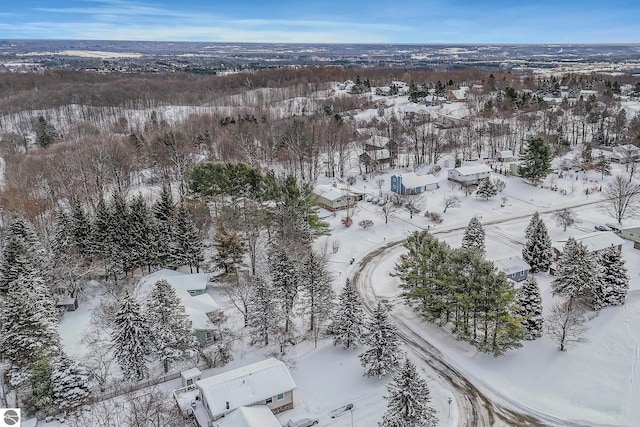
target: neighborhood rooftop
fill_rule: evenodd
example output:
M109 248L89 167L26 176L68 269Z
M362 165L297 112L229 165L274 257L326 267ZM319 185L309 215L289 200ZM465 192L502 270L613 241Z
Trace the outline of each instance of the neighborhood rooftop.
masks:
M265 405L257 405L259 406L241 407L235 410L216 422L219 427L281 427L281 425L270 409Z
M480 173L489 172L491 172L491 168L485 164L481 164L477 165L465 166L455 168L460 174L465 175L472 175Z
M427 185L439 183L437 179L433 174L422 175L418 175L413 172L409 172L398 175L402 177L402 183L406 188L413 187L421 187Z
M289 371L284 363L274 358L270 358L265 360L201 380L196 383L209 407L211 414L222 414L231 410L244 406L296 389L297 387ZM225 406L229 403L229 409Z
M515 256L499 259L494 261L494 265L501 271L508 275L511 274L523 271L527 271L531 268L529 264L523 260L520 256L515 255Z
M624 244L624 240L612 231L603 231L605 232L588 233L590 234L579 236L574 236L574 239L587 247L590 251L595 252L599 251L612 246L618 246ZM561 252L567 240L558 240L554 246L558 250Z

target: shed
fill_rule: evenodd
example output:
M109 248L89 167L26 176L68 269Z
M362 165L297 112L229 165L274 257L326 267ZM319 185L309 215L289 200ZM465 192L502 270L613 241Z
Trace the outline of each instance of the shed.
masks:
M198 382L201 378L201 371L195 367L181 372L182 387L192 386L197 380Z
M391 175L391 191L400 194L417 194L425 191L437 189L439 185L435 176L431 174L423 175L418 175L413 172L396 175Z
M512 150L499 150L501 151L497 151L496 156L499 162L510 162L514 160L514 154Z
M78 307L78 298L64 295L57 295L56 298L56 308L64 309L66 311L76 311Z

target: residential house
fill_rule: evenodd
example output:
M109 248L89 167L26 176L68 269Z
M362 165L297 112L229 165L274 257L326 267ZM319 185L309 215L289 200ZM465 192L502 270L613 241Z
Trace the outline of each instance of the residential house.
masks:
M640 160L640 147L630 144L614 146L611 153L609 154L609 158L612 162L624 164L627 163L635 162Z
M465 185L477 184L479 180L490 177L491 173L491 168L485 164L481 164L479 165L460 167L449 170L448 175L449 180Z
M503 272L508 278L516 282L524 281L527 278L531 268L530 265L519 256L516 255L506 258L499 259L494 261L494 264L498 270Z
M227 372L197 381L192 385L175 390L173 394L182 412L186 414L192 413L200 426L213 426L215 421L228 417L232 419L241 419L253 416L263 419L267 418L264 411L250 411L242 410L237 415L230 415L242 407L254 407L258 404L269 409L273 414L294 408L293 392L297 387L289 371L284 363L274 358L270 358L265 360L238 368ZM264 427L270 424L257 424ZM223 425L236 425L228 423Z
M271 410L265 405L256 405L258 406L241 407L233 411L216 423L216 427L282 427L280 423Z
M469 88L467 87L460 87L459 89L455 89L447 91L447 98L449 101L456 102L464 102L466 99L466 94Z
M630 227L622 227L620 230L619 236L624 239L630 240L634 242L634 249L640 249L640 226L632 226Z
M220 337L216 337L217 330L211 319L221 308L206 291L209 275L205 273L199 274L189 274L167 269L163 269L145 277L143 281L144 292L152 292L154 284L160 280L166 280L174 289L182 304L197 338L200 344L204 346L211 344Z
M499 162L512 162L514 159L514 154L512 150L501 150L496 152L496 157Z
M614 247L619 251L621 251L624 240L618 236L614 231L604 231L602 232L597 232L575 237L574 238L577 242L581 243L590 251L597 254L610 247ZM550 274L554 275L557 268L555 263L560 259L566 240L561 240L553 243L554 262L551 267Z
M364 153L360 154L359 157L360 162L365 165L365 172L371 172L386 166L393 167L396 163L399 150L399 144L384 137L383 141L372 139L364 144Z
M335 186L329 185L315 185L313 192L317 204L331 211L339 210L354 206L358 201L362 200L364 195L358 192L345 189L341 189Z
M412 172L391 176L391 191L399 194L408 195L421 193L430 190L436 190L439 186L438 182L435 176L431 174L423 175L418 175L413 172Z

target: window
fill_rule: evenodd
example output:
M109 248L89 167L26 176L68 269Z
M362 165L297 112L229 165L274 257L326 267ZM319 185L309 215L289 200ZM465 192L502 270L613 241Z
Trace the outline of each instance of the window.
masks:
M268 398L265 400L265 404L270 404L274 401L273 400L272 398Z
M277 400L283 400L284 398L284 394L278 394L277 396Z

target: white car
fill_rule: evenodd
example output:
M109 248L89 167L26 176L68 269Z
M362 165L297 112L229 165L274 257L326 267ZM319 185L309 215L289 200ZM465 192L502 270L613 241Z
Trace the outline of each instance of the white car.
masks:
M317 417L315 417L307 416L302 418L290 419L287 424L286 427L309 427L318 424L319 420Z

